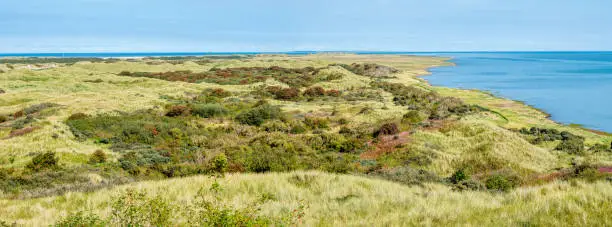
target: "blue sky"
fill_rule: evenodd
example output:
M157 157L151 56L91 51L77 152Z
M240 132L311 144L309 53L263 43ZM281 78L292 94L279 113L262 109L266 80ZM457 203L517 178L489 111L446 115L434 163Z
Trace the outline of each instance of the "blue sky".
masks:
M0 52L6 53L25 52L70 52L215 51L281 51L316 50L417 51L534 50L612 50L612 1L607 0L383 0L170 0L1 0L0 5Z

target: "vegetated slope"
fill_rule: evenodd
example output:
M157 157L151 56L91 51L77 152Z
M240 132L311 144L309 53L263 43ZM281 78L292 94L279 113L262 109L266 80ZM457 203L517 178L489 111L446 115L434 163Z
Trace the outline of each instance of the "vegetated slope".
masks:
M443 186L434 184L426 184L422 187L411 187L387 181L356 176L340 175L317 172L293 172L289 173L247 174L232 174L217 179L207 176L200 176L160 181L148 181L107 189L103 189L93 193L70 193L65 195L29 200L0 200L0 210L8 224L17 219L20 225L44 226L52 224L63 216L80 211L96 214L102 219L111 216L111 201L129 189L146 192L149 197L160 196L171 204L181 207L192 202L192 198L203 188L205 197L212 200L219 198L223 204L236 209L245 208L252 204L258 204L258 215L280 218L285 212L299 209L304 215L296 219L296 224L307 226L367 225L373 226L428 225L477 225L500 226L527 225L565 226L611 225L612 221L606 214L612 211L612 185L604 182L590 184L559 182L548 185L514 190L506 193L495 193L470 191L458 192ZM173 211L171 225L182 225L193 217ZM215 181L219 186L213 187ZM218 188L216 192L210 188Z
M519 103L494 97L480 92L432 87L415 76L426 74L425 68L445 64L444 59L406 56L324 55L302 56L262 56L243 58L152 58L102 62L59 63L53 68L30 70L21 63L10 64L13 69L0 75L0 149L0 196L8 206L6 222L37 223L38 216L23 216L21 211L32 207L18 205L20 201L40 201L62 198L55 202L44 205L54 217L48 220L59 220L58 212L84 200L69 197L80 191L108 193L111 187L136 181L160 180L139 185L167 185L189 181L163 179L201 175L217 175L229 172L237 173L221 181L252 178L256 181L232 186L250 194L238 198L222 197L212 202L192 195L199 189L184 187L186 196L179 199L203 202L194 205L202 215L215 215L216 210L233 213L238 220L255 220L265 223L295 223L306 211L306 224L357 224L364 220L380 219L391 225L399 223L427 224L472 223L476 220L492 224L559 223L541 216L524 216L512 213L522 209L549 214L567 211L569 223L588 224L590 220L577 220L579 211L547 210L529 201L512 201L512 196L528 192L545 204L554 204L551 195L532 193L528 187L538 185L568 200L564 203L572 207L571 197L607 187L600 182L609 177L612 150L609 136L553 123L542 113ZM325 181L325 186L309 186L315 178L346 180L348 186L359 187L364 181L371 182L355 195L349 193L320 198L308 197L303 201L316 209L306 209L295 201L303 191L282 192L279 187L270 194L247 184L266 185L274 175L300 187L308 186L316 194L336 193L332 183ZM109 204L97 200L92 203L101 221L118 224L130 224L109 216ZM392 194L385 194L380 203L371 201L380 191L369 191L379 183L381 190L408 191L402 197L404 205L393 202ZM364 178L317 173L294 178L269 172L284 172L313 170L360 176ZM127 195L139 197L144 207L167 204L154 196L148 199L137 192ZM262 197L254 206L264 206L263 214L257 216L255 207L239 208L244 200ZM454 216L455 206L472 210L489 208L484 218L466 211ZM206 199L220 192L207 181L204 192ZM356 197L369 201L357 210L348 207ZM594 203L608 199L605 193L595 193L588 199ZM581 205L587 216L599 212L586 203ZM426 203L431 193L441 197L433 203ZM291 206L268 208L270 201ZM508 219L495 213L500 210L510 212ZM212 203L212 213L200 212ZM397 182L403 185L366 178L378 178ZM249 175L250 172L266 172L268 175ZM417 201L407 197L416 195L424 197ZM180 212L197 212L183 206ZM183 219L166 220L183 224ZM394 206L404 213L393 213ZM79 219L74 214L66 219ZM467 201L475 195L479 200ZM556 187L573 188L564 191Z

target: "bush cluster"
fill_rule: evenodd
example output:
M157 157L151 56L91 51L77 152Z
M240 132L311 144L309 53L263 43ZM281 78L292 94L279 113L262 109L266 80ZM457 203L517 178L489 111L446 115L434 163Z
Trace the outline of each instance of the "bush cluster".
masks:
M362 64L354 63L350 65L344 64L333 64L333 66L339 66L344 68L358 75L371 77L374 78L394 78L392 74L400 72L398 70L392 67L380 65L372 63L366 63Z

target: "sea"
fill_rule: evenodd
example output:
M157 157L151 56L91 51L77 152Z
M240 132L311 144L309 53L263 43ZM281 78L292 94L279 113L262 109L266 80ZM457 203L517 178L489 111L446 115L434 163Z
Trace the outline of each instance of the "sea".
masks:
M467 89L476 89L490 92L498 96L524 102L550 114L552 119L558 122L566 124L577 124L589 128L608 132L612 132L612 52L456 52L367 52L335 51L362 54L391 54L436 56L449 57L454 66L436 67L430 69L431 75L424 77L431 85ZM297 51L293 52L209 52L113 53L0 53L0 57L100 57L105 58L128 57L159 57L227 55L280 54L299 55L320 53L316 51Z

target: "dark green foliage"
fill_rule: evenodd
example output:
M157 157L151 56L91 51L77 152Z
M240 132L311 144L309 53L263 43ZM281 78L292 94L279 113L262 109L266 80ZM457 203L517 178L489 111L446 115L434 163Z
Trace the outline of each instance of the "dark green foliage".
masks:
M573 134L567 132L563 132L561 133L563 138L561 142L555 149L558 150L572 154L583 154L585 150L584 139L583 137L573 135Z
M57 168L58 166L58 159L59 158L55 157L55 152L46 152L44 153L38 154L32 158L31 162L27 164L27 168L35 172L41 171L43 170Z
M0 94L2 94L6 93L6 91L0 88Z
M107 159L107 157L103 150L96 150L95 152L90 155L89 159L89 163L92 164L96 164L105 163Z
M529 129L525 128L520 129L519 131L521 134L533 136L529 139L532 144L538 144L542 142L549 141L563 140L563 135L562 137L561 132L555 129L550 129L533 127Z
M453 173L454 174L450 177L450 181L454 184L458 184L458 183L469 179L471 177L462 169L460 169Z
M107 222L95 214L91 213L88 213L81 211L80 212L72 213L62 218L52 226L59 227L98 227L107 226L108 224Z
M505 192L506 192L520 185L521 181L520 177L514 173L508 172L498 172L500 173L495 173L490 176L486 179L485 184L486 188L492 191Z
M223 106L219 104L197 104L199 105L194 105L191 109L191 114L205 118L209 118L223 116L228 114L229 110Z
M9 117L2 115L0 115L0 123L3 123L9 120Z
M344 68L358 75L366 76L376 78L395 78L390 75L399 72L397 69L387 66L380 65L372 63L366 63L362 64L354 63L350 65L344 64L335 64L332 66L339 66Z
M281 117L282 113L280 107L274 106L268 104L264 104L243 112L237 115L236 118L237 121L242 124L253 125L257 126L261 125L264 121L273 119L277 119Z
M378 130L375 131L373 135L375 137L387 135L393 135L399 133L399 129L396 123L386 123L382 125L381 125Z
M436 175L435 174L422 169L416 169L408 167L399 167L394 169L386 170L377 170L369 174L370 175L376 177L401 183L409 185L419 185L428 182L441 182L441 178Z

